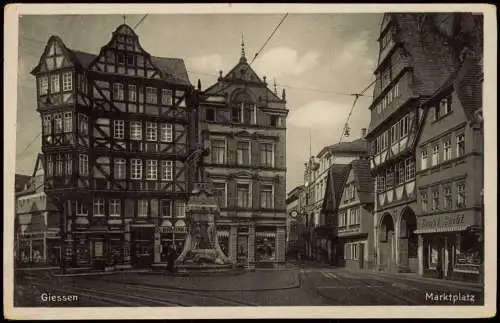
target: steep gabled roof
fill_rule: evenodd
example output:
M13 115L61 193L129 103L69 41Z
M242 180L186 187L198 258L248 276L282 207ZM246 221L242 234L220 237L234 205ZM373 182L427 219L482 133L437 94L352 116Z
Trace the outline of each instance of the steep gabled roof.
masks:
M163 80L178 84L187 85L191 85L185 64L183 59L177 58L158 57L150 56L152 64L161 71ZM60 37L56 36L51 36L48 41L44 50L44 54L47 53L50 45L55 42L60 46L65 54L69 57L72 62L85 69L89 68L96 60L99 56L99 55L82 51L70 49L64 43ZM120 34L137 36L130 26L122 24L113 32L113 36ZM40 61L31 73L36 74L39 70L44 55L41 56ZM104 48L110 45L109 43L103 47ZM144 51L146 55L150 55L148 53Z
M370 166L368 160L354 160L351 164L355 184L359 199L361 203L370 204L374 203L374 179L370 171Z
M326 214L333 212L337 209L342 196L344 186L350 170L353 164L334 164L328 169L327 182L322 207L322 212Z

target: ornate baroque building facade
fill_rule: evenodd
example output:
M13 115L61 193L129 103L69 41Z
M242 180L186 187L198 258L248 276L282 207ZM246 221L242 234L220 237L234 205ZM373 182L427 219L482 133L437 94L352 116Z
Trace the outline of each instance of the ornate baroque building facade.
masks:
M285 262L286 206L286 119L288 112L286 105L285 90L281 97L268 88L265 77L261 79L248 64L242 43L242 53L238 63L224 77L221 71L217 82L203 92L200 110L200 133L205 148L209 148L210 154L203 159L203 173L218 201L222 214L217 221L218 238L224 252L237 263L251 268L257 265L278 265Z

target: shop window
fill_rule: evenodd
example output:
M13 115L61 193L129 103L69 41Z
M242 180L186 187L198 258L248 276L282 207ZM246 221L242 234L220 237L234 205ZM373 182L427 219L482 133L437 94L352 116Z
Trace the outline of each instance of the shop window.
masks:
M436 269L439 259L439 244L436 237L429 242L428 249L428 258L429 256L428 263L428 267L431 269Z
M93 256L96 257L102 257L103 255L104 248L103 247L103 241L94 241Z
M255 257L257 261L273 261L275 258L275 236L271 235L272 234L260 236L257 232L255 240Z
M466 231L457 236L455 248L454 266L456 270L468 271L477 272L481 263L480 257L481 253L480 248L480 244L477 237L472 232Z

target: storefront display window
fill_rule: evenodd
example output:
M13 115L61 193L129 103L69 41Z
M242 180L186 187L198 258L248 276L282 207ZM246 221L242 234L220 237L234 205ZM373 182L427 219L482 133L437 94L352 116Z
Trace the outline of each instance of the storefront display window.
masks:
M429 242L429 261L428 259L429 268L434 269L436 270L439 259L439 248L438 243L436 239L434 239Z
M90 252L88 244L86 240L82 239L82 240L77 241L76 254L77 252L77 259L78 263L83 264L84 264L88 263L90 259L89 258Z
M480 245L477 236L467 231L457 236L455 247L455 255L454 260L455 266L455 270L469 271L478 272L481 263L480 256Z
M109 254L109 260L113 263L117 264L121 264L123 262L122 251L122 245L123 245L120 239L112 239L111 241L110 239Z
M237 253L237 256L238 262L245 262L248 256L248 237L244 235L239 235L241 236L238 236Z
M275 236L266 234L267 235L260 235L256 236L255 241L255 255L256 261L271 261L275 260Z
M218 237L218 241L221 249L223 253L227 256L228 255L229 245L229 239L228 235L219 235Z

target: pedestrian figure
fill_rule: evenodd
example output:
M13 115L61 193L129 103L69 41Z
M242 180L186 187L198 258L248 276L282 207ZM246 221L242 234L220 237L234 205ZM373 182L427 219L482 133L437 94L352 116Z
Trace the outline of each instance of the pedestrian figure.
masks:
M175 271L174 270L174 265L176 257L176 252L175 247L174 245L170 245L167 251L167 270L171 272Z

